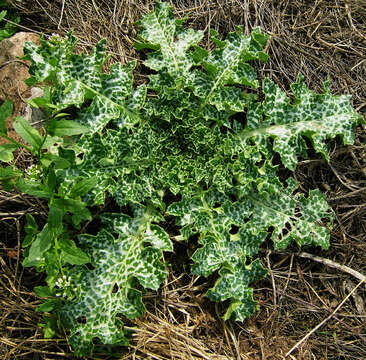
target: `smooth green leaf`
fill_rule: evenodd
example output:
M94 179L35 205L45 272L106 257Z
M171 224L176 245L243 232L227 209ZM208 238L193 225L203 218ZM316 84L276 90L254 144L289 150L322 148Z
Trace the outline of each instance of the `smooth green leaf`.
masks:
M50 327L46 326L44 328L44 338L47 339L52 339L55 335L56 333L54 329Z
M90 258L79 248L76 246L75 242L69 239L61 239L57 242L61 250L61 257L64 262L67 263L74 265L82 265L90 262Z
M50 206L50 207L48 215L48 224L51 230L54 231L54 230L58 231L62 226L62 221L64 213L63 209L61 209L56 205L54 204Z
M38 226L34 218L31 214L27 213L26 216L26 224L24 227L26 234L25 238L23 239L22 246L24 248L28 247L34 240L35 236L38 232Z
M88 132L89 130L90 129L86 126L80 124L75 121L63 119L52 122L51 126L51 130L54 136L70 136L83 134Z
M38 297L42 298L54 296L53 292L52 292L48 286L36 286L35 288L34 286L34 291Z
M36 150L40 149L43 143L43 137L40 135L39 131L32 127L26 119L22 117L16 117L13 123L14 130L17 132L19 136L29 144Z
M0 180L5 180L12 179L20 175L21 173L20 171L10 166L4 168L2 167L0 167Z
M56 284L57 279L58 279L60 271L60 259L58 254L56 254L56 251L47 251L44 256L44 260L43 265L45 267L47 275L46 279L45 279L49 287L53 288ZM56 236L59 236L60 234L56 232ZM53 229L54 234L55 233L55 229Z
M14 158L13 152L19 147L15 144L11 143L7 144L5 144L0 146L0 161L7 162L11 162Z
M38 306L37 305L36 311L41 312L51 312L54 308L56 304L56 301L54 300L46 300L46 301Z
M4 10L0 12L0 21L6 16L7 12L8 11Z
M42 154L42 156L40 160L43 166L46 168L50 166L53 162L55 169L63 169L67 168L71 166L71 164L69 160L63 157L48 153L44 153L46 154Z
M50 339L54 337L56 333L57 325L57 320L54 319L56 318L51 317L50 318L48 314L44 314L43 317L43 319L44 323L37 324L43 328L44 334L44 338L46 339Z
M28 77L28 78L24 80L24 83L29 87L31 87L37 84L38 82L36 78L37 77L32 76Z
M19 190L20 191L26 194L38 197L46 198L47 199L51 197L48 186L45 185L40 182L32 181L27 181L23 178L19 178L16 182L16 185Z
M12 22L6 22L1 24L0 33L0 41L6 39L10 37L16 32L17 28L15 24L20 22L20 17L18 16L16 11L10 9L9 11L4 10L0 12L0 23L4 18L6 16L8 21L9 20ZM8 9L9 9L9 5L5 2L1 7Z
M0 167L0 182L4 189L4 190L9 191L13 190L14 185L17 180L22 174L20 171L9 166L4 168Z
M91 214L89 210L87 208L85 203L81 201L72 199L54 199L53 204L64 213L70 212L70 213L74 214L72 217L73 224L77 226L83 221L91 220Z
M84 211L86 207L86 204L81 201L72 199L54 199L53 204L59 208L65 213L67 212L76 213L82 211Z
M29 251L28 256L24 259L23 264L24 267L28 267L35 266L42 258L47 251L53 246L54 242L54 236L47 223L42 230L37 236L36 239L32 244Z
M51 166L48 170L47 179L47 185L49 189L50 193L54 192L55 188L57 184L57 180L55 172L53 168Z
M98 178L95 176L89 178L85 178L81 180L76 182L76 183L71 189L69 195L71 198L75 198L84 195L91 190L96 186L98 182Z

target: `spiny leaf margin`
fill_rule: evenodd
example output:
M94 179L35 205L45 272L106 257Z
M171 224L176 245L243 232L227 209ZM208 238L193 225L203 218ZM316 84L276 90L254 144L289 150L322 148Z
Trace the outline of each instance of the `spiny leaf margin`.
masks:
M256 309L251 283L265 276L266 271L255 256L262 242L271 234L275 248L282 249L294 241L299 245L329 246L329 228L321 224L325 220L331 222L332 218L323 195L317 190L311 190L307 196L301 194L296 183L290 179L285 185L276 176L277 170L272 161L275 151L280 154L283 164L293 171L299 155L306 156L305 136L312 141L315 149L327 158L324 140L339 135L349 144L354 137L353 128L363 119L351 108L348 97L331 95L326 87L323 94L315 94L306 87L301 76L291 87L295 99L292 103L276 84L265 78L262 84L265 100L261 104L254 90L260 86L253 68L248 62L252 60L267 61L267 56L263 51L268 37L256 28L247 38L239 28L221 41L214 32L212 38L218 47L210 52L198 46L204 33L183 28L181 20L176 20L168 3L161 3L141 20L138 48L151 49L144 64L153 71L147 84L134 87L133 74L136 62L112 65L109 74L101 71L106 59L104 40L97 44L90 55L73 53L76 41L71 33L66 39L54 37L47 41L42 40L40 48L30 43L25 46L25 58L31 61L29 83L44 82L53 84L51 95L55 112L64 111L67 118L69 108L76 108L79 128L51 154L44 155L41 162L56 167L48 171L46 192L40 182L24 188L48 199L65 213L74 211L70 204L78 204L85 211L81 217L73 212L72 221L74 227L91 218L87 206L103 205L107 196L122 208L144 209L147 204L154 209L147 218L142 212L101 215L105 222L97 235L80 235L79 244L86 253L84 259L91 259L93 271L83 264L68 267L71 284L61 286L67 297L61 315L71 330L71 342L77 354L82 355L92 352L94 336L104 343L127 344L119 314L129 317L138 316L145 310L141 301L142 287L157 289L166 273L162 260L162 251L172 251L172 244L163 227L166 215L175 216L181 228L181 239L189 240L197 233L200 247L193 254L193 272L206 277L218 270L218 281L206 294L213 301L231 300L224 319L243 320ZM129 261L121 250L124 246L136 248L139 273L125 265ZM166 208L166 193L183 197ZM110 261L124 265L114 274L109 273ZM156 273L152 279L147 276L150 265ZM49 225L54 223L55 214L50 214ZM51 279L58 273L50 267ZM117 293L113 293L112 283L118 286ZM68 120L64 118L61 124L64 130ZM92 305L97 298L98 312ZM54 255L46 253L45 258L53 259ZM125 292L123 297L116 297L120 291ZM246 111L246 119L238 119ZM56 201L53 192L57 188Z

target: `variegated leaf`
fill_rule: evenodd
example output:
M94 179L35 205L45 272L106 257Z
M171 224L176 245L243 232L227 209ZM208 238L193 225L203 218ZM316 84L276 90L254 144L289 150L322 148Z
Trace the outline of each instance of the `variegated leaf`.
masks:
M141 28L139 35L139 40L136 46L140 49L145 47L157 50L149 55L144 64L150 68L157 71L167 68L169 75L176 76L180 79L188 72L193 64L193 61L187 52L192 46L197 44L203 37L203 31L194 31L193 29L183 30L179 21L174 18L171 7L166 3L157 3L153 11L142 18L140 22Z
M309 138L312 142L315 150L328 159L328 153L324 140L340 135L346 144L353 143L355 125L363 121L362 116L355 111L350 104L350 97L345 95L339 96L332 95L326 86L323 94L317 94L308 89L304 83L302 75L299 75L297 82L291 86L295 99L293 103L280 88L269 79L263 80L263 90L265 97L263 104L251 104L251 110L248 114L248 128L242 132L240 136L244 148L249 142L249 138L261 146L270 137L274 139L273 150L280 154L282 162L287 168L294 170L297 163L297 154L306 155L307 146L303 137Z
M124 66L117 64L112 65L109 74L103 74L101 70L105 60L105 40L100 41L89 55L83 54L77 55L72 52L77 40L70 34L64 40L55 35L47 41L42 41L38 48L30 43L26 44L25 49L26 58L33 61L29 71L38 82L52 80L58 85L53 94L57 111L73 106L80 108L87 100L91 101L90 105L80 112L76 120L90 128L92 133L99 132L113 119L121 127L131 127L140 121L139 112L145 101L146 89L143 84L133 92L133 81L132 72L136 66L136 62L132 62Z
M213 51L202 59L202 65L206 71L205 73L197 70L192 73L190 81L190 85L196 96L202 98L203 104L208 104L215 105L219 111L222 110L238 112L242 111L247 104L248 100L244 93L238 88L232 86L235 85L243 85L258 88L255 70L246 62L255 59L266 61L268 56L263 52L263 48L267 40L267 36L262 34L259 28L255 28L248 38L239 30L229 34L225 41L221 42L221 47Z
M94 269L90 270L84 267L75 268L70 274L72 291L74 296L63 308L61 312L62 318L71 330L70 342L74 347L76 354L84 354L92 351L94 338L99 338L103 344L127 344L128 342L124 335L122 326L121 315L131 318L141 316L145 310L142 299L139 283L144 287L157 290L166 275L166 270L162 261L162 250L172 250L172 245L168 236L163 229L156 225L149 224L148 213L144 212L140 217L131 218L127 215L119 214L104 215L103 220L108 228L118 235L116 239L108 230L101 230L96 236L88 235L79 235L79 242L91 258Z
M274 165L274 153L278 153L287 169L295 169L298 155L306 157L309 139L317 151L327 158L326 140L340 135L346 143L353 143L354 127L363 120L351 107L348 96L333 96L327 87L322 95L314 93L305 86L301 75L291 87L294 98L293 102L276 84L266 78L262 83L265 100L259 103L256 91L259 85L251 60L267 60L264 50L268 36L255 27L248 37L239 28L222 40L214 30L210 36L216 48L210 51L199 47L203 32L182 28L183 20L176 20L168 3L158 3L153 11L141 20L137 48L150 50L144 63L151 71L146 84L135 86L133 76L136 62L112 65L108 74L101 71L105 60L104 41L99 42L90 54L74 54L76 40L70 33L65 40L56 36L47 41L42 40L39 48L29 43L25 47L26 58L31 60L31 81L51 83L55 113L62 109L77 121L90 128L90 132L65 138L63 143L53 145L50 155L41 153L41 164L52 164L61 159L65 164L54 167L58 194L47 194L55 204L64 205L66 213L77 203L86 212L81 217L73 213L75 224L91 218L86 206L103 205L108 198L108 204L130 213L101 214L102 223L97 235L81 235L78 241L91 260L92 269L78 265L69 270L70 282L61 318L71 331L70 342L79 355L91 353L94 338L105 344L127 344L121 317L136 317L143 313L142 288L157 289L166 274L161 252L174 249L164 227L167 215L176 217L181 233L176 239L198 239L198 246L192 257L192 272L206 277L218 272L216 285L206 293L212 301L228 301L229 307L223 319L243 320L257 308L250 285L267 274L258 260L253 260L263 242L271 236L275 249L283 249L292 242L302 245L320 246L325 250L329 245L329 229L332 217L323 195L317 189L302 195L295 181L290 179L284 185L277 176L278 164ZM56 252L47 252L50 285L54 284ZM246 110L245 119L237 114Z

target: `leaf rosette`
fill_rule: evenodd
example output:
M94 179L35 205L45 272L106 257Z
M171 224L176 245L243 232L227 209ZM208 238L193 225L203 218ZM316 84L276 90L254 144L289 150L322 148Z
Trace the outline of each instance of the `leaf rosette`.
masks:
M199 46L204 32L184 28L183 21L175 19L168 3L158 3L152 12L142 17L136 48L147 52L143 65L149 72L147 83L135 87L133 75L137 62L112 65L108 73L102 71L106 60L104 41L99 42L90 54L75 54L76 38L70 33L65 40L57 36L41 42L39 48L29 42L25 48L26 59L31 61L29 83L41 82L50 84L48 98L55 116L62 110L63 119L51 124L49 129L53 135L63 137L47 154L40 150L46 147L43 137L24 124L18 128L38 151L43 166L47 165L46 175L30 185L21 180L16 182L24 191L49 200L50 213L46 227L40 233L34 225L26 236L35 239L28 260L30 265L49 259L50 287L55 285L60 269L54 265L59 250L69 260L61 262L70 277L64 305L60 309L61 318L71 333L70 341L78 355L90 354L96 341L106 344L128 344L128 339L123 330L123 318L134 318L144 313L143 288L157 290L167 274L162 252L174 250L164 226L166 215L174 216L180 229L178 239L194 242L192 273L206 277L215 274L217 281L206 295L213 301L228 301L229 306L223 318L242 321L257 309L251 285L266 275L267 271L256 256L262 243L271 238L276 249L284 249L292 243L328 249L332 216L323 194L318 189L303 194L292 177L283 182L277 177L278 163L274 161L277 153L286 169L295 170L298 156L306 157L309 144L327 160L328 156L326 140L339 135L347 145L353 142L355 127L363 118L351 108L349 96L333 96L325 83L323 94L316 94L307 87L301 74L291 86L293 100L269 79L258 81L252 61L266 61L268 57L264 50L268 37L256 27L248 37L239 28L222 40L213 31L211 37L217 48L209 51ZM114 205L113 213L101 214L102 223L95 235L79 234L77 243L62 234L64 230L92 220L93 211L107 202ZM7 166L0 174L0 181L9 186L19 173ZM1 161L11 161L15 146L0 148ZM0 117L0 132L4 135L6 118ZM61 222L63 218L69 219L66 225Z

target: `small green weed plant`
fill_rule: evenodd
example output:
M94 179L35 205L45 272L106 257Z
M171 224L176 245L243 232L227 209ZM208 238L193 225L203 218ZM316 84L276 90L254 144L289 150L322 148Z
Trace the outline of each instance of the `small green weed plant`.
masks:
M20 18L17 11L15 9L11 9L6 0L0 0L0 41L10 37L17 31L17 27L16 24L20 22ZM8 22L4 20L6 19L11 21L12 22Z
M55 36L37 46L31 43L25 45L25 58L31 61L29 84L46 83L44 97L31 100L32 106L44 108L46 119L43 132L37 130L21 117L14 120L14 128L27 145L16 142L7 136L5 120L12 112L11 102L4 102L0 112L0 134L11 142L0 147L0 159L9 165L0 168L0 178L4 187L45 199L49 208L47 221L42 228L28 213L23 245L25 257L22 265L46 272L47 286L36 287L35 292L45 300L38 310L54 314L44 325L47 336L52 336L58 325L68 329L70 343L78 356L90 354L96 343L128 345L128 335L123 329L123 318L133 319L142 315L145 309L142 299L144 289L158 290L167 273L163 252L173 252L172 238L166 230L166 219L174 217L181 232L173 241L193 241L197 248L192 257L191 273L205 277L216 274L216 283L205 295L214 302L225 301L229 304L223 319L242 321L257 309L250 285L268 274L256 255L262 243L270 238L275 249L283 249L292 243L328 248L332 215L323 195L318 189L303 195L293 177L282 183L277 175L279 163L291 171L296 168L298 156L306 157L308 145L328 160L326 140L340 136L345 144L353 144L355 126L363 120L351 107L349 96L333 96L325 82L323 93L317 94L308 89L301 75L291 86L293 98L289 98L274 82L266 78L260 83L250 62L268 60L264 50L268 37L256 27L248 37L239 28L221 41L214 30L210 37L217 47L210 52L198 45L205 33L183 28L183 21L174 18L170 7L165 3L158 3L153 11L142 18L136 47L147 54L143 64L149 74L147 83L136 86L132 75L137 62L112 65L108 73L101 72L105 60L105 41L99 42L89 55L74 53L76 40L71 34L65 39ZM34 166L24 171L15 167L13 153L20 146L34 154ZM116 212L104 212L106 200L115 204ZM99 229L91 234L86 231L91 223Z

